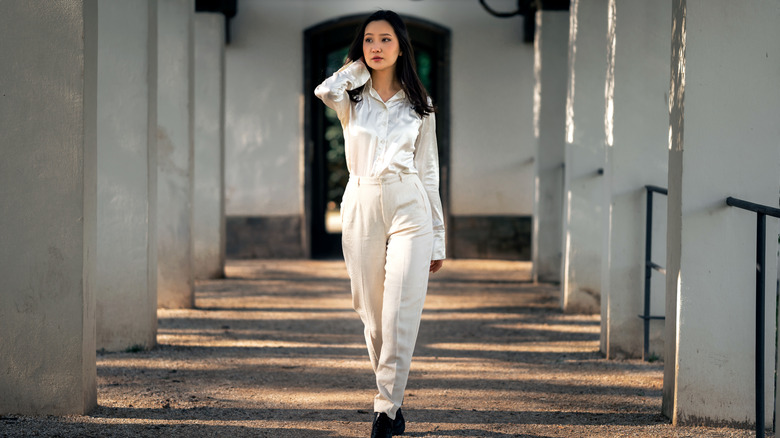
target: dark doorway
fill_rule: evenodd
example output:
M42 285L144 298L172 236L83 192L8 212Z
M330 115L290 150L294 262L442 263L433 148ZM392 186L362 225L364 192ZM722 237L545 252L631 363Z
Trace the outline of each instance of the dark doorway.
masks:
M344 154L344 144L340 124L334 112L321 103L313 94L314 87L342 66L349 46L358 27L369 14L346 17L323 23L306 30L304 35L305 159L305 187L304 240L308 245L307 252L313 258L342 258L339 210L342 195L348 179ZM437 132L441 174L441 194L446 222L449 217L449 66L450 30L431 22L412 17L404 16L414 48L418 71L422 81L437 106Z

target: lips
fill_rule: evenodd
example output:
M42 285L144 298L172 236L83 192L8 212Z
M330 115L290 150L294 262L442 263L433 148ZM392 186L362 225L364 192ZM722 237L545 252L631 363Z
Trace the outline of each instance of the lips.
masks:
M372 61L380 61L384 59L381 57L374 57L370 59L372 59Z

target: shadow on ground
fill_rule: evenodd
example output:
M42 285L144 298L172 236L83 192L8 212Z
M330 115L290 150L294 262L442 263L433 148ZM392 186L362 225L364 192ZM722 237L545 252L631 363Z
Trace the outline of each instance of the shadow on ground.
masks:
M98 355L98 408L88 415L60 417L0 416L0 436L173 437L364 437L369 435L374 384L362 333L362 326L351 306L348 281L342 261L230 261L227 266L228 279L198 282L195 309L159 310L158 346L152 350L134 353L106 353ZM531 284L529 263L494 261L448 261L443 271L432 278L404 406L409 437L700 437L748 437L749 431L724 428L672 428L661 414L662 364L628 360L604 361L598 350L600 324L598 315L570 315L559 312L557 286Z

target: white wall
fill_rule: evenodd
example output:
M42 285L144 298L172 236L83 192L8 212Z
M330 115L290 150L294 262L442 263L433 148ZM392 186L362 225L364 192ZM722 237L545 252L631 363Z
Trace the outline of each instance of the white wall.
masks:
M533 91L533 46L522 42L522 17L498 19L485 12L476 0L387 1L327 0L257 0L240 3L241 11L231 24L233 40L226 50L226 215L246 216L300 215L303 211L303 171L300 167L303 137L303 92L303 71L303 31L308 27L342 16L374 11L381 7L432 21L452 29L451 110L451 213L459 215L531 215L533 208L533 164L534 148L532 107ZM496 9L513 10L517 2L506 0L491 2Z

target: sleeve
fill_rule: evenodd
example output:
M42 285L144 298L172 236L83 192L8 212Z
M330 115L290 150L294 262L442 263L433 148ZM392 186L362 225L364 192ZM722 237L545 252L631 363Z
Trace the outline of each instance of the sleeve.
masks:
M423 117L419 135L415 143L415 164L420 178L428 196L431 206L433 225L434 242L431 260L442 260L446 258L445 243L445 230L443 212L439 190L439 167L435 114L432 113Z
M350 100L346 90L352 90L358 88L366 83L370 77L370 73L364 64L358 60L347 64L340 69L315 88L314 94L319 98L329 107L335 110L342 123L346 123L349 112Z

